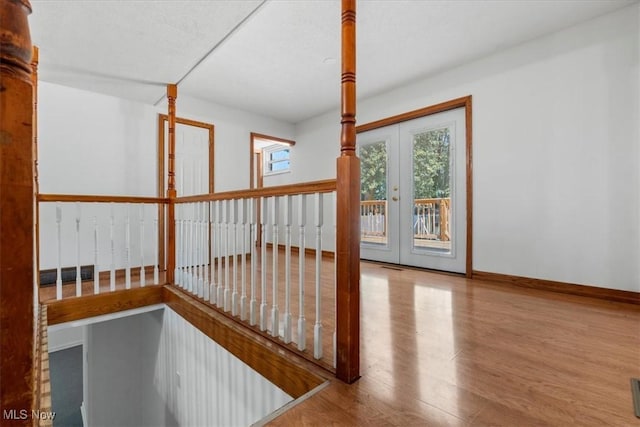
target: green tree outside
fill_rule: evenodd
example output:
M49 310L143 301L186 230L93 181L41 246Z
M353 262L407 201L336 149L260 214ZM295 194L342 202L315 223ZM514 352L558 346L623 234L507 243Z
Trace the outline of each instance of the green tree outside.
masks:
M450 135L449 128L442 128L428 131L414 135L413 142L413 164L414 186L414 199L435 198L446 198L450 197Z
M445 198L450 197L450 132L448 127L434 129L413 135L413 161L414 199L435 198ZM361 163L361 200L387 200L387 150L385 140L360 147L359 152Z
M387 200L387 151L385 141L380 141L360 147L359 154L361 162L361 200Z

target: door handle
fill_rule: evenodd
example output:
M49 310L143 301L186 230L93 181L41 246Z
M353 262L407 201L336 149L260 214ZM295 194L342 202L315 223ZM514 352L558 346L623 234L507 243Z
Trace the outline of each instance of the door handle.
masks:
M392 197L392 201L397 201L400 199L398 197L394 196Z

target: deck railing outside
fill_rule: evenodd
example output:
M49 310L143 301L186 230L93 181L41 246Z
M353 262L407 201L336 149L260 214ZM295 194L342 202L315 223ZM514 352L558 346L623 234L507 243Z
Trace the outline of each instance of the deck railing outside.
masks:
M415 199L413 203L413 232L414 240L418 244L433 240L437 240L445 242L450 241L450 198L426 198L424 199ZM360 202L361 241L371 243L386 243L388 226L387 200L365 200Z

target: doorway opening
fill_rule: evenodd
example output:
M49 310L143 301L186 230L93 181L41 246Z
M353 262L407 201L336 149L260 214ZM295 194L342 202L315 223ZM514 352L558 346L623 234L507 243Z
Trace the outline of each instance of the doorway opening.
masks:
M288 172L290 170L291 162L290 156L291 152L291 147L295 145L295 141L252 132L250 135L250 188L262 188L264 185L264 177Z
M295 145L295 141L267 135L251 132L250 137L250 188L264 188L264 177L289 172L291 164L291 147ZM261 237L259 232L255 237L255 245L259 247L261 244ZM261 217L260 206L258 203L257 212L258 219Z

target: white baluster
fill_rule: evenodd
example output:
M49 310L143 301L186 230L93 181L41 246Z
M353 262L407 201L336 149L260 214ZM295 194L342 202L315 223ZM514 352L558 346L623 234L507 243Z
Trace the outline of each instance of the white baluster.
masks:
M272 212L272 311L271 315L272 325L271 335L278 338L279 332L279 318L278 295L278 250L279 242L278 238L279 230L278 232L279 209L279 197L273 197Z
M316 307L316 319L314 327L314 359L322 359L322 334L321 311L321 284L322 250L322 237L323 215L323 193L315 193L315 215L316 237L316 254L315 277Z
M261 230L261 294L260 317L260 330L264 332L267 328L266 322L267 316L267 284L266 257L267 235L266 231L267 229L268 207L268 197L261 197L261 218L260 222Z
M298 340L297 344L300 351L304 351L306 348L306 325L304 301L305 291L305 241L306 209L306 195L302 193L299 197L299 209L298 213L299 217L299 268L299 306L298 329Z
M184 216L183 209L184 205L179 204L175 205L175 209L176 245L176 264L173 270L173 274L174 280L179 287L184 288L184 271L182 270L184 266Z
M187 286L187 255L188 243L187 220L186 212L187 204L177 204L176 207L176 212L180 212L179 216L181 225L181 239L180 262L180 267L179 271L180 277L180 287L186 290Z
M116 287L115 272L115 220L114 205L112 202L110 205L110 249L111 253L110 274L110 291L115 291Z
M187 285L186 263L187 257L186 253L187 249L187 233L186 210L186 204L179 204L175 206L176 217L180 218L179 222L180 234L180 244L176 243L176 248L180 248L176 257L178 259L176 263L176 272L175 277L179 277L178 283L181 288L186 289ZM179 187L179 194L183 196L185 195L185 177L184 158L181 158L178 163L180 170L180 179L178 183Z
M250 286L251 290L250 307L250 318L249 322L252 326L256 325L257 321L256 277L256 269L257 265L256 260L256 246L257 224L257 220L256 199L252 198L248 200L249 204L250 239L250 261L251 265L250 276Z
M242 199L239 201L240 213L240 220L242 232L242 241L241 248L242 246L241 281L241 294L239 312L241 320L246 320L247 299L246 286L246 242L247 212L247 199Z
M181 275L181 287L187 291L188 285L188 236L189 238L188 229L188 217L187 213L188 205L186 204L177 205L179 206L181 212L182 234L182 242L181 269L180 267Z
M196 264L195 285L194 294L201 298L203 297L203 288L201 259L202 253L201 224L202 220L201 215L200 202L193 203L193 208L195 212L195 237L194 260Z
M231 298L231 312L234 317L238 314L238 310L239 298L237 286L237 272L238 268L237 257L237 235L238 213L238 199L234 199L230 201L231 205L232 239L233 274L233 280L232 278L233 288Z
M80 228L81 212L80 203L76 202L76 216L75 220L76 224L76 296L82 296L82 289L81 268L80 264L81 264L80 256L81 250L80 246L81 246Z
M291 310L290 302L291 296L291 218L292 214L291 199L290 195L284 196L285 206L284 216L285 234L285 301L284 328L283 339L286 344L290 343L292 339Z
M125 288L130 290L131 286L131 257L130 234L130 219L129 204L126 205L125 228Z
M205 232L207 220L206 212L204 208L205 204L204 202L198 202L198 208L200 213L199 232L199 238L200 242L199 247L200 254L199 259L200 270L199 283L199 297L208 300L208 290L205 298L205 287L208 286L208 269L206 260L208 244Z
M208 202L209 206L209 221L210 243L210 255L209 259L211 264L209 285L210 289L210 296L209 300L212 304L216 304L216 291L215 278L216 272L215 268L216 254L215 247L217 239L215 229L215 201L210 201L212 202Z
M99 277L100 273L99 266L99 244L98 227L98 223L97 218L95 215L93 219L94 229L94 294L99 294L100 291L99 286Z
M159 253L158 255L159 249L159 232L158 211L159 210L155 209L156 214L154 221L154 253L154 268L153 272L154 278L154 284L159 284L160 280L159 279ZM180 246L175 246L178 247Z
M229 276L231 266L230 262L229 245L229 233L230 211L229 213L230 205L230 201L226 200L222 200L223 205L224 239L225 270L224 273L224 311L230 311L231 292Z
M194 250L195 246L194 241L194 212L192 203L185 205L185 209L188 219L188 228L187 257L187 290L192 293L194 293Z
M220 308L224 308L224 290L222 278L222 264L223 260L222 255L223 243L222 245L223 232L223 228L222 224L223 218L222 211L223 213L223 202L219 200L214 203L216 203L217 223L217 264L218 268L217 283L217 300L216 305Z
M182 268L183 246L183 239L184 237L182 227L182 205L177 204L179 205L175 205L175 226L176 234L175 241L176 253L174 271L174 278L175 284L179 287L183 286Z
M209 301L210 297L209 276L209 265L210 261L209 250L209 215L208 210L209 202L202 202L201 205L201 225L202 247L203 253L201 259L203 266L203 275L202 279L203 297L204 301Z
M61 271L62 257L61 228L62 214L62 210L59 202L56 206L56 217L57 239L57 260L56 283L56 299L62 299L62 275Z
M139 234L140 238L140 287L144 287L146 284L144 257L144 204L140 204L140 230Z
M197 267L196 269L198 247L197 236L197 223L198 223L196 207L196 203L191 203L190 216L191 220L190 231L191 235L190 240L190 265L189 263L190 271L190 292L197 296L198 293L198 284ZM194 158L190 169L191 173L191 190L190 194L197 195L197 159Z
M182 261L182 268L181 266L182 274L182 288L187 291L189 287L189 238L190 236L189 231L189 227L188 204L180 204L181 213L181 217L183 232L182 242L183 246Z

